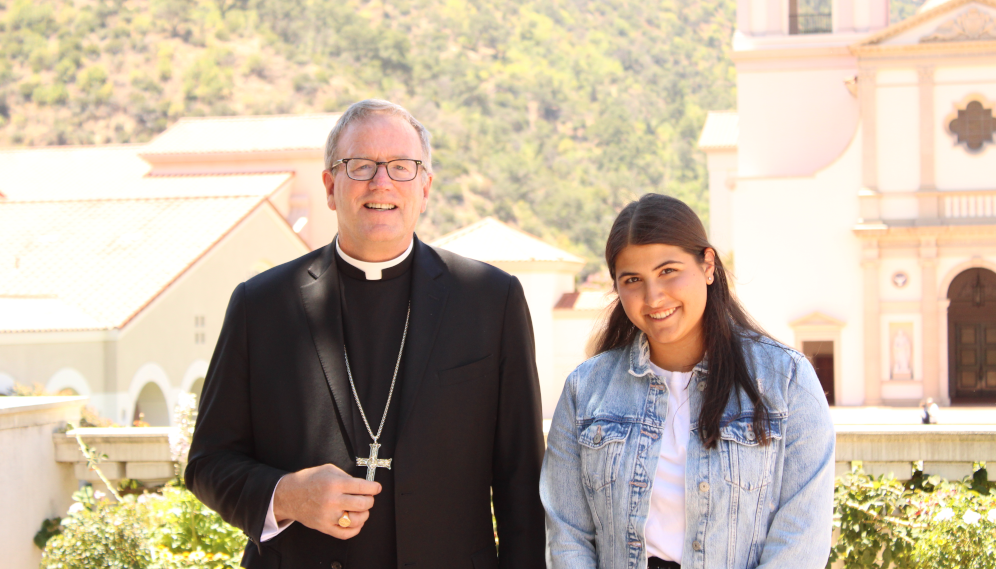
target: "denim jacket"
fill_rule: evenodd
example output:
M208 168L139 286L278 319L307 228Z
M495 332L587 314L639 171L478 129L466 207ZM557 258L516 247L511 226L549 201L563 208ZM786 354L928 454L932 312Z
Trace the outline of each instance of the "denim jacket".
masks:
M696 366L689 384L691 427L686 460L686 530L681 563L683 569L824 568L831 548L835 434L826 399L810 362L801 354L769 339L744 339L744 351L769 410L769 445L759 445L753 431L753 407L746 394L732 395L721 420L721 439L714 449L706 449L699 438L698 420L708 375L706 363ZM603 353L581 364L568 378L552 422L541 477L541 497L547 513L550 568L642 569L647 566L645 530L661 438L667 415L668 391L665 381L650 371L648 342L642 334L629 346Z

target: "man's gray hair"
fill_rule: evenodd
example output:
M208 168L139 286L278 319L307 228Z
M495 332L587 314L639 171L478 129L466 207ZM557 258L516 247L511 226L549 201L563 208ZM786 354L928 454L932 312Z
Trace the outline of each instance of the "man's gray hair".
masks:
M430 133L409 111L397 104L382 99L367 99L353 104L346 110L329 133L325 148L325 169L330 171L336 159L340 138L350 124L360 122L369 117L375 115L383 114L399 116L411 125L419 136L422 150L422 166L423 176L432 173Z

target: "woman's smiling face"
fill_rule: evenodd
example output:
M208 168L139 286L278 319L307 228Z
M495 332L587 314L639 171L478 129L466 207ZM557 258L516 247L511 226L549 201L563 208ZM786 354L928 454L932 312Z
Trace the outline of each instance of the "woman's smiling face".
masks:
M712 283L716 252L707 248L703 260L677 246L658 244L626 246L615 259L615 284L623 309L633 324L647 335L650 344L652 361L665 369L676 371L686 371L700 361L704 353L704 340L702 332L702 320L706 305L708 286Z

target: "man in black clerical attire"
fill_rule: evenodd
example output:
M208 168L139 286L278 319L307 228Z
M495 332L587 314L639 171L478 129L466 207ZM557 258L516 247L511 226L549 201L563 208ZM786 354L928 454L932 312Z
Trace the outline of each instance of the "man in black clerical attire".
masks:
M424 245L413 233L418 218L425 210L432 181L430 134L405 109L385 101L369 100L351 105L328 136L323 177L330 207L337 212L339 232L332 244L245 281L233 294L206 380L186 474L187 485L202 501L251 537L241 563L248 568L539 568L544 566L544 518L537 487L543 451L539 391L531 323L522 288L517 279L493 267ZM491 516L493 500L500 549L495 545Z

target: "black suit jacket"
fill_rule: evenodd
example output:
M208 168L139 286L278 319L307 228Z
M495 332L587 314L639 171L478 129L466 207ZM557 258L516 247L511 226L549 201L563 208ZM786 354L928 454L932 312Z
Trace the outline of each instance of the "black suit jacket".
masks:
M545 531L538 486L543 451L540 399L531 322L519 280L491 266L428 246L415 239L410 323L399 398L400 412L397 446L392 465L395 483L398 566L408 568L524 569L544 566ZM296 523L269 542L259 543L265 517L277 480L286 473L330 462L349 472L355 465L354 407L344 364L340 298L333 244L250 279L236 288L207 374L185 477L187 485L200 500L251 537L242 562L249 568L352 567L349 562L349 540L339 540ZM491 521L492 492L501 550L499 562Z

